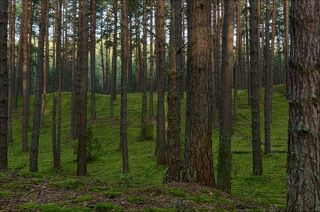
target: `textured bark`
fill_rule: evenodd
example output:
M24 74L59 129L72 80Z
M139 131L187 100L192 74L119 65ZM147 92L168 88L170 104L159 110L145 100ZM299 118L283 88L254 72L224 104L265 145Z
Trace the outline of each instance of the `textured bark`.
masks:
M78 61L80 61L79 68L79 76L81 76L80 85L79 111L80 116L79 119L79 134L78 145L77 168L77 175L80 176L86 175L87 171L86 152L86 142L87 110L87 97L88 75L88 39L89 35L88 24L88 17L87 19L88 11L88 7L89 5L88 0L79 1L79 46L80 52Z
M157 51L156 60L157 82L157 119L156 142L156 146L157 164L162 165L166 164L166 148L165 125L165 119L164 96L164 87L165 83L164 74L165 52L165 33L164 26L165 4L165 0L156 0L156 32L157 38L156 42L157 48L156 46Z
M132 42L133 32L132 15L129 15L129 29L130 27L129 34L129 50L128 73L128 90L129 92L133 92L134 91L133 82L134 82L133 79L133 46Z
M8 1L0 1L0 170L6 170L8 167L8 128L8 89L9 91L8 82L8 69L7 64L8 60L7 55L8 49L7 49L8 21Z
M180 94L183 99L184 91L184 80L183 76L184 58L184 53L183 49L184 43L182 30L183 26L183 13L182 0L175 0L173 5L175 12L175 26L176 36L175 34L176 40L176 66L178 81L177 81Z
M129 171L128 148L127 139L127 76L128 70L129 48L129 40L128 23L128 19L127 4L126 0L121 0L122 7L121 34L121 90L121 109L120 132L120 139L122 155L123 167L123 173L127 174Z
M289 127L288 176L288 188L287 211L319 211L320 207L319 203L320 197L320 184L319 180L320 170L320 140L320 100L319 96L320 92L320 39L319 35L320 27L320 2L316 0L306 2L298 0L293 0L291 3L291 48L290 59L289 82L289 91L288 95L289 103Z
M104 56L103 39L103 34L104 29L103 20L101 22L100 28L101 32L100 38L101 36L100 46L100 50L101 64L102 80L102 93L106 94L106 84L105 71ZM102 15L102 20L103 18L104 19L103 13Z
M210 116L209 87L209 74L211 70L210 48L209 48L211 40L210 31L210 2L206 0L188 0L188 39L189 43L188 48L188 77L187 82L188 86L187 91L187 102L186 125L185 156L184 181L213 187L215 183L214 178L214 174L212 152L212 131L208 117Z
M264 121L265 127L264 125L265 135L265 154L269 154L271 151L271 134L270 130L271 124L271 120L272 112L271 114L272 100L271 102L272 94L272 89L271 85L272 75L272 60L271 56L270 35L270 0L266 0L266 5L265 26L266 24L265 31L265 40L264 55L265 59L264 70L265 78L264 76L265 81L265 85L264 106Z
M219 152L218 175L218 187L222 190L226 192L231 193L231 141L233 121L232 114L232 95L233 73L233 57L234 23L234 0L224 0L224 17L223 36L222 57L222 61L221 88L223 92L223 99L221 96L220 117L220 135Z
M259 47L260 49L259 40L259 16L260 18L259 2L254 0L250 0L250 77L251 99L252 135L253 160L253 175L262 175L263 171L261 150L260 131L260 107L259 76Z
M22 67L23 79L23 101L22 134L22 150L25 152L29 151L28 150L28 138L29 118L29 107L30 91L29 70L29 41L28 37L29 27L29 10L31 6L31 2L28 0L23 0L22 25L22 35L23 63Z
M110 67L110 49L108 46L106 49L106 90L107 94L110 94L111 92L111 82Z
M289 48L290 50L289 43L289 0L284 0L284 29L285 33L284 48L284 67L286 79L286 92L288 95L290 85L289 76Z
M47 24L48 6L48 0L41 0L41 14L39 28L39 38L37 59L36 76L36 92L34 106L34 114L33 121L32 138L30 148L30 172L38 172L38 163L39 141L40 133L41 115L42 101L44 74L44 54L45 38L47 29L46 22Z
M154 43L153 24L154 20L153 15L153 0L150 0L150 70L149 89L149 119L152 119L154 116L154 103L153 105L154 99L154 59Z
M93 122L96 118L96 99L95 95L96 91L96 36L96 0L90 0L90 7L91 11L90 16L90 60L91 80L91 118L91 122Z
M180 161L180 133L181 129L180 125L181 121L180 111L181 91L179 85L179 78L177 70L177 59L176 51L177 45L176 38L178 30L177 31L176 25L177 9L174 4L177 3L173 0L171 0L171 4L172 8L171 12L170 35L169 58L169 62L168 85L169 85L168 92L168 114L167 112L168 122L167 138L168 144L168 169L165 178L165 182L180 181L181 166Z
M246 9L245 9L246 27L246 60L247 78L248 96L248 105L251 105L251 88L250 71L250 55L249 38L249 17L248 13L249 9L248 2L250 0L245 0Z

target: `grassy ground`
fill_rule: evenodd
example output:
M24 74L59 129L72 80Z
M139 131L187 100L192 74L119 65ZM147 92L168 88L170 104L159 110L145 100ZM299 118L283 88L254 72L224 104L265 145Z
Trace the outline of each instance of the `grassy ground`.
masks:
M154 154L155 141L138 141L141 105L141 94L129 94L128 99L128 129L130 176L121 175L121 156L118 150L119 144L119 115L113 119L109 118L109 96L97 95L97 120L92 126L94 138L98 139L102 146L98 158L88 164L88 176L80 178L75 177L76 165L76 156L74 152L75 141L70 139L70 93L62 93L62 170L57 174L52 167L51 123L52 107L52 95L47 96L44 127L41 131L39 159L39 173L35 174L28 173L28 154L22 153L21 148L21 103L18 112L14 113L13 128L14 141L9 147L9 172L0 174L0 209L8 207L29 210L39 209L45 211L68 210L98 210L102 211L115 210L149 210L154 209L175 210L174 208L213 210L260 210L261 207L283 209L285 205L286 189L286 150L288 110L286 100L282 93L283 87L276 87L274 92L272 134L272 147L273 153L264 157L264 175L259 177L252 176L251 128L250 119L250 111L247 101L247 92L239 91L237 102L237 118L232 139L233 144L232 173L232 197L211 189L199 187L195 188L184 184L168 185L163 185L162 181L166 167L156 166ZM214 163L217 168L218 136L218 131L215 130L213 139ZM115 114L119 114L120 97L118 97L115 106ZM31 104L30 116L32 121L33 104Z

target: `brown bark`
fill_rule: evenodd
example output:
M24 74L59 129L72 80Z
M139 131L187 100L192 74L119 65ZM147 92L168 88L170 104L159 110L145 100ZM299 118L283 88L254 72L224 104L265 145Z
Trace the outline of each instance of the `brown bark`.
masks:
M42 101L44 74L44 52L45 40L47 28L46 23L47 25L48 5L48 0L41 0L41 14L39 28L39 37L37 66L36 69L36 92L34 106L34 114L33 121L32 138L30 148L30 172L38 172L38 161L39 143L40 131L41 115Z
M8 59L7 54L8 50L7 47L8 25L7 27L8 21L8 1L0 1L0 170L6 170L8 167L8 109L8 89L9 91L8 82L8 69L7 65Z
M185 88L184 87L183 69L184 65L184 43L182 30L183 26L183 13L182 0L175 0L173 5L175 12L175 29L176 31L175 35L176 39L176 67L177 71L178 83L179 91L182 98L183 98Z
M289 91L288 95L289 105L289 128L288 143L289 147L288 152L288 188L287 211L319 211L320 185L319 179L320 173L320 145L319 141L320 135L320 103L319 99L320 89L320 39L319 35L320 27L320 2L316 0L306 2L298 0L292 0L291 5L291 39L290 66L289 73Z
M154 43L153 24L153 0L150 0L150 70L149 89L149 119L152 119L154 116L154 106L153 101L154 103L154 69Z
M209 88L209 76L211 69L210 49L209 47L211 42L210 29L210 2L206 0L188 0L188 39L189 43L188 48L188 57L187 102L186 125L185 156L184 181L213 187L215 183L214 178L214 174L212 152L212 129L208 118L210 115Z
M250 59L250 76L251 98L251 106L252 128L252 137L253 159L253 175L262 175L263 171L261 150L260 129L260 107L259 76L259 47L260 49L259 40L259 22L260 18L259 2L254 0L250 0Z
M288 84L290 83L289 78L289 40L289 0L284 0L284 29L285 33L284 46L284 65L286 84L286 92L288 95L290 85Z
M121 59L122 63L121 68L121 109L120 132L120 139L122 155L123 167L123 173L125 174L129 173L128 147L127 140L127 76L128 70L129 48L129 40L128 23L128 19L127 4L126 0L121 0L122 7L121 34L121 42L122 46L121 51Z
M224 16L223 35L222 58L221 88L223 92L223 96L220 100L220 137L219 152L218 175L218 187L222 190L226 192L231 193L231 141L233 121L232 114L232 95L233 73L233 58L234 22L234 0L225 0L224 5Z
M23 4L22 27L23 28L22 32L22 36L23 42L22 40L23 58L22 72L23 74L23 101L22 134L22 150L25 152L29 151L28 150L28 139L29 117L29 107L30 91L29 70L29 41L28 37L29 29L29 10L31 6L31 2L28 0L23 0Z
M167 163L166 156L166 149L165 126L165 119L164 96L164 86L165 82L164 75L165 50L165 33L164 26L165 4L165 0L156 0L156 32L157 38L156 42L157 48L156 60L157 82L157 120L156 141L156 145L157 165L163 165Z
M181 91L178 83L179 77L177 71L177 57L176 52L177 44L176 40L177 32L176 26L177 8L173 5L175 4L174 0L171 0L171 4L172 8L171 13L170 36L169 57L169 62L168 85L169 85L168 92L168 115L167 113L168 121L167 139L168 143L168 167L167 172L165 178L165 182L180 181L181 168L180 159L180 133L181 129L180 125L181 119L180 115L181 111L180 112Z
M79 54L79 60L80 64L79 65L80 87L79 110L79 134L78 145L77 168L77 175L80 176L86 175L87 171L86 152L86 137L87 115L87 97L88 75L88 39L89 35L88 24L88 17L87 19L88 12L88 8L89 4L88 0L79 1Z

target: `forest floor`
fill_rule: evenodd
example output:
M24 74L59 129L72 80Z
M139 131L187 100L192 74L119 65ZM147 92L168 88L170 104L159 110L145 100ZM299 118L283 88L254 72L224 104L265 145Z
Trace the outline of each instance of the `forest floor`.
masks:
M53 211L119 211L123 210L136 211L172 211L181 210L228 211L232 210L237 211L283 210L286 202L286 162L288 114L288 105L283 92L283 86L277 86L274 90L273 107L272 140L272 153L264 156L264 176L252 176L252 162L250 109L247 102L247 91L239 91L237 99L237 115L232 138L232 192L231 196L210 188L179 183L166 185L163 184L163 177L166 170L164 166L156 166L154 152L155 140L139 141L140 128L141 94L128 94L128 132L130 175L121 175L121 156L119 150L119 116L120 96L115 103L115 117L111 119L109 115L110 111L109 96L97 95L97 119L92 126L93 137L102 147L94 153L96 158L88 163L88 175L84 177L76 177L76 159L75 150L76 142L70 138L70 93L62 93L62 170L57 174L52 167L51 121L52 113L52 95L47 95L44 125L41 131L39 154L39 173L33 174L28 171L28 154L21 151L21 114L22 104L20 99L18 112L14 112L13 123L13 133L14 139L9 148L9 171L5 173L0 173L0 210ZM213 147L215 168L217 168L218 138L218 130L214 130ZM261 118L262 140L264 140L263 129L263 110L261 110ZM31 97L30 122L32 124L33 100ZM183 117L182 129L184 134L185 119ZM183 116L185 109L183 105Z

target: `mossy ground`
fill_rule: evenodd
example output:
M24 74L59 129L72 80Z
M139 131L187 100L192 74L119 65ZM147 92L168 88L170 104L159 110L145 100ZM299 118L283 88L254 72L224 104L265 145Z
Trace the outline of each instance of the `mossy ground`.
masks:
M286 164L288 107L287 102L282 92L282 86L275 87L273 102L272 143L272 153L263 157L264 176L252 176L251 128L250 117L250 109L247 102L247 91L239 91L237 101L237 113L232 140L232 198L210 189L202 188L196 193L182 186L163 186L163 177L166 170L165 166L156 166L154 152L155 140L141 141L140 136L140 131L141 94L128 94L128 131L130 175L125 177L121 173L121 156L119 150L119 115L120 97L118 96L115 106L115 118L110 118L109 96L101 95L96 96L97 119L92 126L93 134L102 144L101 153L98 158L88 164L88 176L80 178L75 177L76 167L76 157L74 153L74 142L70 135L70 93L62 93L62 171L57 174L52 167L51 121L52 113L52 96L48 95L46 103L44 126L41 131L39 153L39 173L33 174L28 171L28 163L29 155L21 152L21 114L22 104L20 99L18 111L13 114L13 136L14 140L9 147L9 172L0 174L0 208L13 207L28 210L34 210L39 209L43 211L67 210L71 209L83 211L97 210L104 211L115 211L123 209L152 211L165 210L174 210L181 206L209 210L214 206L218 210L235 210L243 208L257 209L262 205L267 208L284 208L286 195ZM55 190L58 195L65 191L64 198L71 201L63 201L58 198L49 199L45 201L38 201L34 195L30 197L30 192L41 188L33 185L44 186L43 190L47 189L54 195ZM215 169L217 166L217 160L219 131L215 129L213 139L213 146ZM162 197L172 199L172 204L161 204L157 199ZM33 98L31 98L30 111L30 136L31 138L33 104ZM182 106L183 113L182 134L184 136L185 106ZM263 129L263 110L261 110L261 123L262 141L264 140ZM152 206L150 194L157 196ZM18 198L20 202L11 202L7 200ZM121 199L124 203L119 203Z

